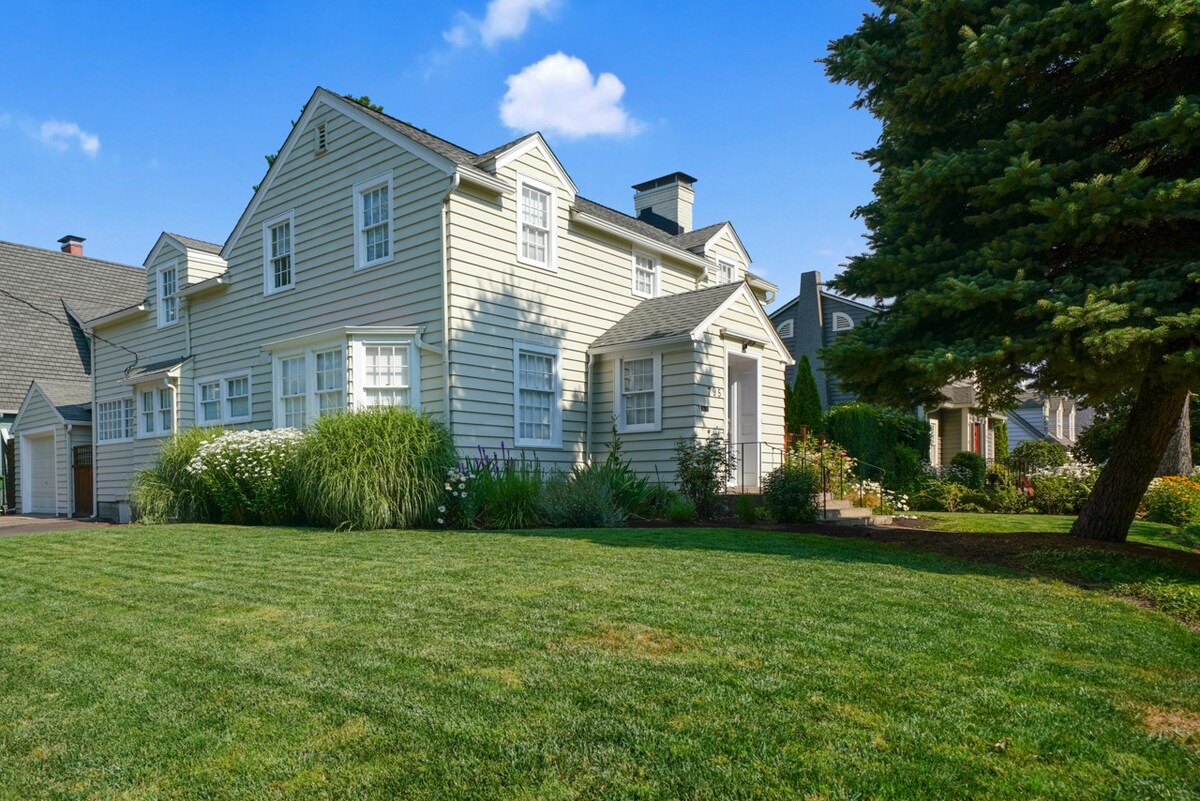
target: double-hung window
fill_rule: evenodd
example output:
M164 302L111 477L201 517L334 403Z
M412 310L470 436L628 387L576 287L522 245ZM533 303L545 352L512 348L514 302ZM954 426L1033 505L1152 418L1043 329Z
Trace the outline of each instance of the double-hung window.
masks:
M206 378L196 381L196 421L198 425L212 425L248 422L251 418L251 402L250 398L251 386L249 373L245 372L218 377Z
M355 223L355 268L360 269L390 262L393 257L392 216L392 176L390 172L354 186Z
M633 280L632 291L635 296L647 298L657 297L659 285L659 263L657 259L651 256L634 250L633 255Z
M620 432L661 431L661 355L656 353L643 356L622 358L617 361L616 385L619 393L618 402L617 427Z
M315 371L315 393L317 414L322 414L333 411L346 409L345 389L346 385L346 370L344 349L340 346L335 348L313 352Z
M176 261L171 263L159 269L157 279L157 289L158 327L165 327L176 322L178 318L178 298L174 296L178 288L178 270Z
M132 398L125 398L117 400L97 403L97 437L99 442L109 442L127 440L133 438L135 425L134 418L134 402Z
M410 406L411 377L410 360L411 345L407 343L399 344L364 343L363 348L364 369L363 378L363 405L368 406Z
M264 295L292 288L294 284L294 213L289 212L263 224L264 268Z
M279 384L278 393L282 427L304 429L307 423L307 356L301 355L282 358L279 362Z
M735 266L732 262L722 259L718 259L716 268L717 284L728 284L733 282L735 277Z
M514 398L515 424L514 441L517 446L536 446L557 447L561 445L561 384L559 366L559 351L555 348L525 343L514 343Z
M138 393L138 435L142 437L167 435L174 431L174 388L169 386L144 387Z
M547 269L554 269L554 234L553 229L555 202L553 189L525 178L518 178L518 262Z
M319 415L347 409L347 366L345 345L324 343L299 352L278 355L275 364L275 426L303 429Z

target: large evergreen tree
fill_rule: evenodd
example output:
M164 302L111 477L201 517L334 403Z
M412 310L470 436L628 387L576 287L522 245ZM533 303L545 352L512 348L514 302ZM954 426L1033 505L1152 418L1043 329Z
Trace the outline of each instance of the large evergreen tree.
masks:
M798 434L802 425L806 427L811 434L821 431L822 411L818 387L807 355L801 355L792 386L785 386L785 419L789 433Z
M1130 389L1135 393L1130 416L1073 531L1085 537L1121 540L1173 434L1190 387L1200 386L1200 0L876 0L879 12L865 17L857 31L832 43L825 67L832 79L859 87L859 105L882 121L878 144L862 155L878 172L874 200L857 210L869 229L871 252L854 258L836 285L851 294L892 299L888 309L840 338L824 358L848 388L874 400L905 404L937 401L937 389L950 379L976 377L986 401L996 407L1010 403L1023 382L1097 403Z

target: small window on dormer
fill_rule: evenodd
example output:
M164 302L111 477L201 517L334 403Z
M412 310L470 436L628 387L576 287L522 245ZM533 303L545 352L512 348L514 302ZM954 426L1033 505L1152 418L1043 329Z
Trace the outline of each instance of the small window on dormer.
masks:
M315 128L315 153L320 154L326 152L327 148L327 135L325 123L319 123Z
M834 312L831 317L832 329L835 333L847 331L854 327L854 321L848 314L841 312Z
M159 270L157 285L158 317L158 326L163 327L174 324L178 318L178 299L175 295L178 287L178 275L176 262L173 262Z
M736 266L731 262L718 258L716 271L717 281L718 284L728 284L734 282Z

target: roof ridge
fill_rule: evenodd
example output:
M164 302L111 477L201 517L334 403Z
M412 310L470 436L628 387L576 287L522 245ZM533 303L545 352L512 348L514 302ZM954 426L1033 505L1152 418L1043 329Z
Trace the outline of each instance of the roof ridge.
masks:
M144 268L133 265L102 259L87 256L68 254L58 250L54 250L5 240L0 240L0 246L9 246L44 253L56 257L76 259L89 262L135 270L144 272Z
M461 151L469 155L472 159L478 158L479 154L471 150L411 123L400 119L384 112L363 105L354 100L343 95L339 95L342 99L354 104L374 116L385 118L389 122L395 123L432 138Z

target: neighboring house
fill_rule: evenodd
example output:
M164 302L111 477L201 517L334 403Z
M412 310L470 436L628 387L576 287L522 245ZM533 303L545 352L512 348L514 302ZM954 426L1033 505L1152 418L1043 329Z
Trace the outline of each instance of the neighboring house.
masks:
M6 482L15 508L23 512L68 515L91 515L91 489L83 494L87 503L76 503L73 461L80 461L80 482L90 481L90 406L91 345L81 322L138 301L145 295L145 273L142 269L84 257L82 237L68 236L61 238L62 251L53 251L0 241L0 441L27 445L13 448L13 463L7 466Z
M1091 409L1080 407L1073 399L1063 396L1048 396L1034 392L1025 392L1018 399L1018 404L1007 413L1009 450L1024 442L1040 440L1058 443L1069 449L1075 445L1079 434L1091 425L1094 415Z
M813 370L823 408L858 400L855 395L843 389L835 376L825 370L820 351L843 333L851 330L877 312L875 308L827 291L822 283L820 273L810 270L801 275L799 295L781 306L771 314L771 319L784 343L797 362L806 355ZM944 402L936 408L920 410L930 424L932 434L929 461L932 465L947 466L955 455L962 451L974 451L991 461L995 453L995 425L1005 419L1004 413L984 411L973 383L963 381L950 384L943 388ZM787 370L787 381L794 380L795 366Z
M586 199L539 133L479 155L322 89L316 90L223 247L164 233L145 260L147 301L94 320L97 498L102 515L124 513L132 472L152 461L164 435L192 425L238 428L304 427L325 411L400 404L431 412L447 422L463 455L502 447L538 458L546 468L567 468L606 451L615 425L634 464L643 473L672 477L675 440L720 430L760 461L783 446L783 374L791 359L762 308L776 288L748 272L749 257L729 222L693 229L694 178L678 172L635 186L633 217ZM757 485L758 463L744 471L739 484Z

